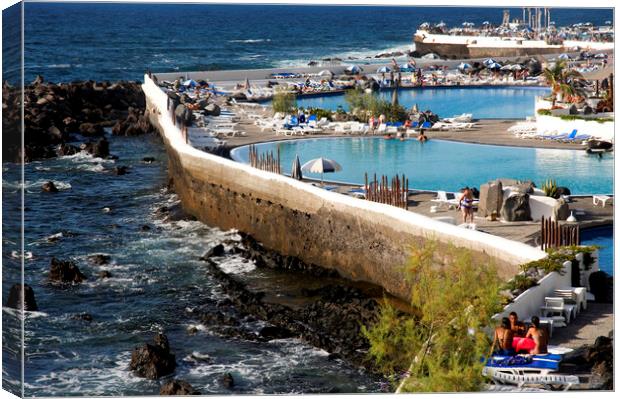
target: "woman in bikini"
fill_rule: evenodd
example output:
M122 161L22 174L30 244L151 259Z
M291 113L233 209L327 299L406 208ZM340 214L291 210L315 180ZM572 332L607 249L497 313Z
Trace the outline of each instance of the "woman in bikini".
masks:
M497 348L496 352L500 355L507 356L513 356L515 353L513 346L513 339L514 335L510 327L510 321L508 318L504 317L500 326L496 327L495 334L493 345L493 349Z
M459 199L459 206L462 212L463 218L463 223L467 223L468 216L472 224L474 222L473 207L473 203L474 199L471 191L469 187L465 187Z

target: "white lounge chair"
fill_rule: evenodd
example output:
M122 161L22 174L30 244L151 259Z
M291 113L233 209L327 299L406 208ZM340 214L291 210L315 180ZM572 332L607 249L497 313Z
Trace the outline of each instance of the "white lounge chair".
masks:
M576 305L566 304L563 298L553 297L545 297L545 305L540 307L541 314L544 318L549 315L558 314L565 317L567 325L571 320L576 314Z
M516 385L520 387L527 385L534 385L546 387L561 386L565 391L570 389L574 385L581 384L578 376L571 375L529 372L521 368L512 368L508 369L489 367L483 368L483 375L487 376L497 383L502 384L507 384Z
M593 205L595 206L601 204L603 208L604 207L606 206L607 201L608 201L613 198L612 197L605 195L594 195L593 198Z
M577 314L582 310L587 310L587 289L584 287L567 287L563 288L555 289L553 295L557 297L561 297L568 298L573 301L574 301L577 306Z
M449 210L450 209L455 208L459 206L459 202L457 197L455 193L449 193L445 191L437 191L437 198L430 201L435 202L441 205L447 206Z

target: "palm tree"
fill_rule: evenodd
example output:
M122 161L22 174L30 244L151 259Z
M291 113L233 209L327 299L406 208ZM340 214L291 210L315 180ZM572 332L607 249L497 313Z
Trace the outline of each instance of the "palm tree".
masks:
M574 79L582 78L582 75L576 70L568 68L564 60L559 60L552 65L554 66L544 68L543 74L547 82L552 87L552 106L555 106L556 99L558 94L561 94L563 98L570 95L582 94L580 89L573 84Z

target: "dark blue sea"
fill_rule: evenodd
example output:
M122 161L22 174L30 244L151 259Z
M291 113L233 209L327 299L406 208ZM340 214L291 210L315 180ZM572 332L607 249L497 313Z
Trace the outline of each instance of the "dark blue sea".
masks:
M423 22L443 22L455 27L465 21L479 24L485 21L501 24L503 8L374 7L335 6L215 5L141 4L77 4L25 3L25 73L27 82L39 73L51 81L65 81L91 79L140 79L146 67L156 72L225 69L263 68L286 65L304 65L309 61L327 57L372 56L390 49L411 48L414 31ZM551 18L560 26L585 21L600 24L614 19L611 9L553 9ZM522 17L522 9L512 8L512 18Z
M25 282L33 287L40 310L26 316L25 396L156 395L161 383L135 377L128 368L132 348L149 339L157 331L166 331L179 364L175 376L185 380L204 393L238 393L380 392L381 381L343 360L329 360L326 352L293 339L258 343L220 336L196 317L192 310L205 301L221 299L223 294L198 258L214 245L236 236L235 231L223 231L195 222L166 222L156 209L179 202L167 189L167 159L161 143L156 137L142 138L111 138L111 152L119 156L117 162L80 155L26 164L23 187L20 164L2 164L3 200L3 305L11 285L20 280L20 189L25 189ZM161 72L302 65L326 57L371 56L390 49L409 48L416 26L425 21L458 25L464 21L500 23L502 8L444 8L402 7L172 5L29 3L25 3L25 78L28 83L39 73L50 81L141 79L145 68ZM231 256L220 260L221 266L259 290L292 290L317 283L258 270L244 260ZM19 385L19 321L11 310L3 307L3 388L17 390ZM51 257L74 260L91 279L79 288L58 290L45 283ZM19 28L9 21L20 16L14 8L4 11L3 79L18 82L20 50L7 39L19 40ZM613 17L610 10L553 10L557 25L588 21L599 25ZM110 265L95 266L86 259L95 252L111 255ZM224 372L232 372L237 388L230 392L218 382ZM53 180L61 190L55 196L40 191L42 182ZM130 165L130 174L115 177L110 171L118 165ZM72 319L79 313L92 313L93 322ZM106 269L114 277L98 281L95 276ZM144 156L155 156L154 164L140 162ZM199 331L192 336L186 330L192 326ZM513 9L513 16L520 16L521 9Z

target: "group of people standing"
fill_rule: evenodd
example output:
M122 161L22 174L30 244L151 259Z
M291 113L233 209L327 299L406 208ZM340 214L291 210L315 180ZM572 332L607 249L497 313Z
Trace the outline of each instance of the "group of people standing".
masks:
M516 312L511 312L508 317L503 318L500 325L496 329L493 344L493 348L496 354L507 356L512 356L517 354L516 346L514 341L518 338L532 341L527 345L519 345L524 348L518 351L532 354L547 354L548 336L546 331L540 327L540 319L536 316L531 317L531 323L528 328L523 322L519 321L518 316Z

